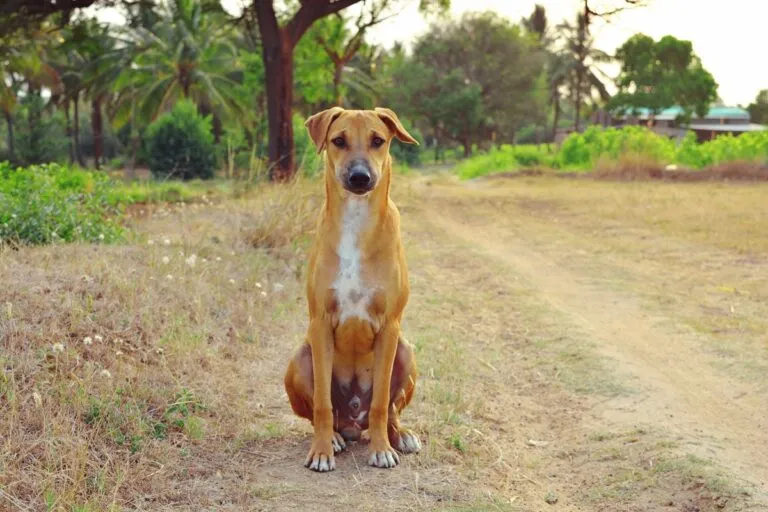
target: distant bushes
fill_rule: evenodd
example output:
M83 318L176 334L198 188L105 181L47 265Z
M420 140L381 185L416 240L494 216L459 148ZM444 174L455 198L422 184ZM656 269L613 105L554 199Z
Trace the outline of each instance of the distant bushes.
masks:
M64 165L53 164L16 168L11 167L8 163L0 163L0 243L14 243L41 244L78 241L95 242L114 242L122 237L124 231L114 219L119 210L109 199L111 180L104 174L73 169Z
M538 167L559 168L559 163L556 155L550 151L547 145L538 146L534 145L503 145L499 148L493 148L489 151L461 161L456 165L456 171L461 178L469 179L483 175L516 170L522 167Z
M637 125L619 129L611 128L590 127L582 133L574 133L567 137L556 152L549 153L546 146L523 145L515 146L504 146L462 161L456 167L457 174L465 179L528 167L545 167L567 171L587 171L598 170L605 173L612 165L627 169L639 166L649 173L653 167L660 169L669 164L677 164L684 168L697 170L716 165L736 162L755 163L768 165L768 131L746 133L739 136L724 135L699 145L694 134L690 133L679 143Z
M147 136L149 166L153 176L160 178L171 178L187 180L198 178L207 179L214 177L216 161L211 118L199 116L195 104L185 100L177 103L171 112L163 115L148 127Z

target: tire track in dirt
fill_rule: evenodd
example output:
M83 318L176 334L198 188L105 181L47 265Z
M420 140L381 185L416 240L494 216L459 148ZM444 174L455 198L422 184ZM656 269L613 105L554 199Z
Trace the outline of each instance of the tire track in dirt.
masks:
M573 273L527 245L521 233L506 231L489 223L482 226L472 225L451 217L451 209L426 204L425 217L432 225L470 244L521 275L547 301L589 332L599 352L615 361L617 374L634 376L642 386L641 392L631 396L622 396L600 403L595 411L600 420L632 426L642 424L660 427L687 441L686 449L698 455L714 459L735 476L753 484L757 491L756 501L768 502L768 408L764 398L747 385L717 374L695 337L668 327L670 319L650 316L633 296L602 288L596 281L602 276Z

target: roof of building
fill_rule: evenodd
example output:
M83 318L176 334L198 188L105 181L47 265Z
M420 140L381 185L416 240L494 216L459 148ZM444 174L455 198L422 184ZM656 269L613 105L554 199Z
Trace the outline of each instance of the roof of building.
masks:
M768 126L752 123L746 123L742 124L692 124L689 128L696 131L707 131L730 132L744 132L768 130Z
M750 113L744 109L737 107L716 106L709 109L707 116L702 119L719 119L723 118L734 119L745 119L750 120ZM683 108L676 106L663 110L653 117L657 120L674 120L679 115L683 114ZM642 120L649 119L650 115L650 109L644 108L637 108L634 112L634 117L630 111L625 114Z

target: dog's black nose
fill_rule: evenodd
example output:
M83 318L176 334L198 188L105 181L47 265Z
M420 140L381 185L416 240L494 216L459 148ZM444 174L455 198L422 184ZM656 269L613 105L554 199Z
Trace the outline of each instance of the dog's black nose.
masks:
M361 403L360 399L356 396L349 402L350 407L355 411L359 410Z
M364 189L369 186L371 181L371 177L370 173L365 170L355 169L350 173L349 178L349 182L351 186L357 189Z

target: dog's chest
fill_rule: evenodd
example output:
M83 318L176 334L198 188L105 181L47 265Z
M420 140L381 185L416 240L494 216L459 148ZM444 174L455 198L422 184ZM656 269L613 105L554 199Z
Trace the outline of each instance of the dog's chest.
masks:
M350 198L346 204L342 218L341 234L337 251L339 262L337 274L333 284L336 297L340 324L351 318L357 318L367 321L371 321L369 310L374 290L372 284L365 281L363 277L362 258L360 247L360 236L367 222L369 213L367 201Z

